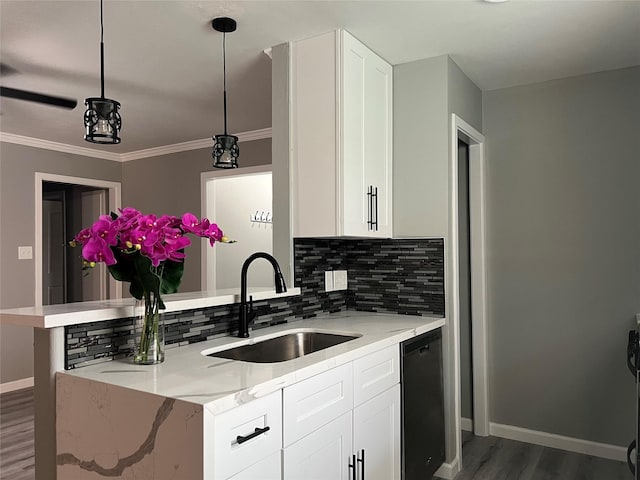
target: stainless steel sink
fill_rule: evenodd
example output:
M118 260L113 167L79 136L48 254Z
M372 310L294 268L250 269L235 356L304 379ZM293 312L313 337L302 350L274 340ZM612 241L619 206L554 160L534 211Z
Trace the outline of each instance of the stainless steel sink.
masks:
M303 331L283 335L254 343L207 354L209 356L256 363L270 363L287 361L349 341L359 337L360 335L337 334L331 333L308 331Z

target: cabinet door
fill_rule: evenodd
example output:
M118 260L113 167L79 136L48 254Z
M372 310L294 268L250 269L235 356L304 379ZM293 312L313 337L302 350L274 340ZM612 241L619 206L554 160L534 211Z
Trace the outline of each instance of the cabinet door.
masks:
M342 172L343 235L391 237L391 230L392 146L392 67L368 48L346 32L342 32ZM377 221L375 228L368 221ZM368 193L376 193L374 198Z
M283 445L287 447L325 424L349 411L353 408L353 384L352 363L347 363L297 383L284 389L283 394Z
M283 450L283 480L350 480L349 463L352 459L351 455L352 449L352 411L349 412L327 424Z
M393 387L361 405L354 410L354 450L357 455L358 478L366 478L366 480L399 480L401 468L400 429L400 385L398 384ZM364 467L364 476L361 474Z
M229 478L228 480L281 480L281 451L279 450L261 461L248 468Z

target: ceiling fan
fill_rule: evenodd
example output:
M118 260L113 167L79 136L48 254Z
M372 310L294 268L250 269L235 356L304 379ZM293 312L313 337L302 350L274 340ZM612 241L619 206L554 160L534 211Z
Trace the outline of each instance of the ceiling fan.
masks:
M1 86L0 87L0 96L10 98L38 103L69 109L74 109L77 105L77 100L73 99L49 95L30 91ZM0 63L0 75L12 74L17 72L16 70L6 64Z

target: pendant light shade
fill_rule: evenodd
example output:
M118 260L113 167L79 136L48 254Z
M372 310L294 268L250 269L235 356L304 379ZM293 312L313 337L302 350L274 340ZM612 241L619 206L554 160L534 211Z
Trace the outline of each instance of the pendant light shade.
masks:
M227 112L226 79L226 33L234 32L236 29L236 21L227 17L219 17L212 20L212 26L214 30L223 33L223 84L224 106L224 134L215 135L213 138L214 144L212 151L213 163L213 167L229 169L238 167L237 161L239 154L238 137L228 134L227 129Z
M84 114L84 123L86 131L84 139L89 142L103 144L118 144L122 141L119 136L119 132L121 127L121 118L119 113L120 103L114 100L109 99L104 97L104 56L103 27L103 2L100 0L100 25L101 31L100 54L101 76L101 97L92 97L85 99L85 105L87 108Z

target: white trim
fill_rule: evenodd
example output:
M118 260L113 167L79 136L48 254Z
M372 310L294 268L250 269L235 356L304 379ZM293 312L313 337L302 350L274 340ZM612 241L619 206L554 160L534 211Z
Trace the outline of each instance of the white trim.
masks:
M213 201L215 180L226 177L233 176L245 176L272 172L272 164L263 165L233 169L228 169L205 171L201 173L201 209L202 217L211 218L212 212L209 212L209 206ZM215 272L211 271L208 267L211 263L215 264L215 256L218 249L212 249L206 239L202 239L201 246L201 290L208 291L216 289L215 276Z
M34 377L30 377L8 382L0 383L0 394L2 394L14 391L32 387L34 386Z
M451 114L451 118L449 179L450 183L449 236L448 260L449 274L448 290L452 295L448 317L451 322L452 330L451 346L453 355L454 432L456 449L454 458L460 462L462 458L460 370L460 324L459 313L460 309L459 280L458 185L458 138L463 137L470 146L469 156L470 170L469 180L470 186L471 225L471 248L472 298L477 297L472 303L472 346L474 421L474 431L476 435L485 436L489 435L489 419L486 317L485 256L485 229L484 144L485 140L483 135L455 114Z
M42 300L42 227L42 184L46 181L88 186L107 189L109 197L109 208L114 211L121 207L121 183L115 182L39 172L35 172L35 205L34 203L35 215L34 262L34 276L35 280L34 291L35 298L34 302L34 306L42 306ZM121 298L122 292L119 282L110 277L109 286L110 298Z
M205 148L210 148L214 145L212 138L191 141L157 147L141 150L125 153L120 155L120 161L124 162L134 160L187 151ZM271 127L262 129L237 133L238 141L243 142L271 138Z
M473 424L473 420L469 418L461 417L461 430L464 431L474 432Z
M443 463L439 468L434 474L435 478L436 477L442 478L446 480L453 480L457 475L460 471L459 464L457 458L453 462L449 463Z
M626 461L626 448L624 447L601 443L565 436L522 428L514 426L490 423L490 434L494 436L562 450L604 458L619 461Z
M119 162L123 162L140 159L204 148L209 148L213 146L213 140L209 138L150 148L124 153L107 152L90 148L77 146L46 140L8 133L0 132L0 142L12 143L27 146L80 155L88 157L99 158ZM270 138L273 130L269 127L261 129L237 133L239 142L244 142Z
M114 161L121 161L121 154L84 147L80 147L72 145L46 140L8 133L0 132L0 142L4 142L44 149L96 158L99 158Z

